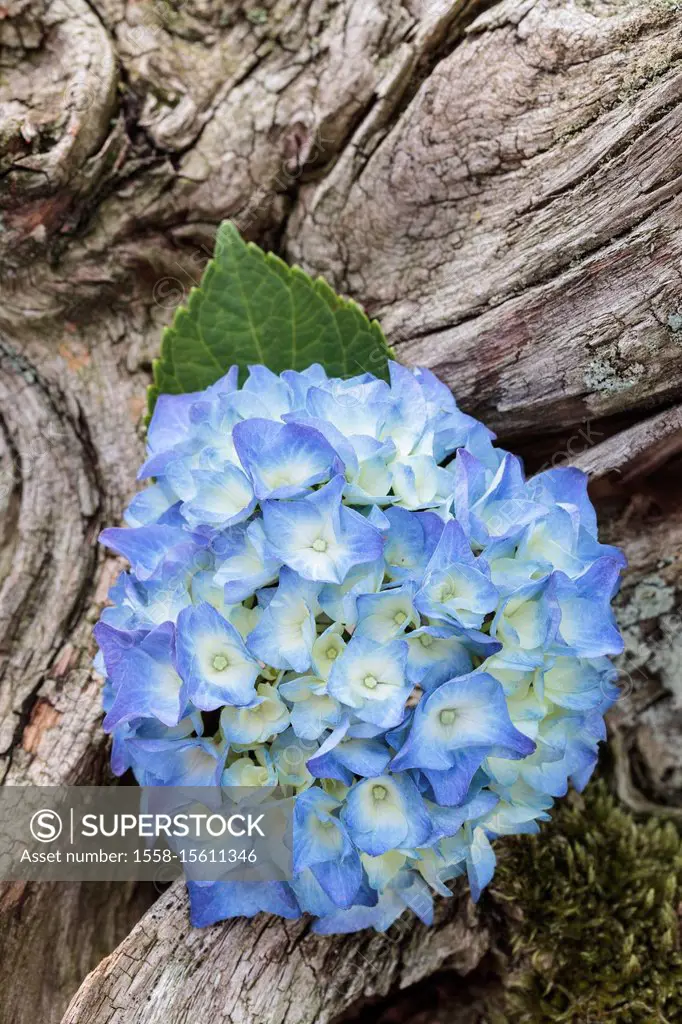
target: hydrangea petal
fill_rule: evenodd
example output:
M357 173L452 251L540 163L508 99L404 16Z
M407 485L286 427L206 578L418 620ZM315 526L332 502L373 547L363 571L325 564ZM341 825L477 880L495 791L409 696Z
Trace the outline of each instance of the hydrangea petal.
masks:
M225 705L252 706L257 702L255 682L260 670L256 659L250 654L237 630L205 601L197 606L184 609L178 616L177 637L177 664L191 700L200 709L210 711Z
M252 917L263 911L293 920L300 916L300 910L292 889L286 882L268 881L256 884L249 882L218 881L208 884L187 881L190 900L190 918L193 927L204 927L232 917Z
M175 630L172 623L164 623L149 633L136 645L123 652L109 672L115 695L104 721L104 730L110 730L119 723L136 718L155 718L167 726L177 725L183 716L187 702L187 689L174 666L175 642Z
M379 532L358 513L341 505L344 477L338 476L323 487L305 498L284 502L267 501L262 504L264 528L271 551L286 565L308 580L341 584L352 567L376 560L383 552L383 541Z
M276 668L305 672L310 668L313 645L316 637L315 618L314 612L318 587L307 585L292 570L282 569L278 586L255 629L247 636L247 646L256 658Z
M425 805L414 782L406 775L383 775L356 783L350 791L340 815L358 849L375 856L400 847L410 848L421 845L430 835L432 827Z
M263 419L253 418L236 424L233 431L234 444L242 465L252 480L256 497L260 500L268 498L286 498L301 495L317 484L328 480L344 469L337 454L322 435L312 428L293 423L282 424Z
M361 720L388 728L395 726L402 720L405 703L411 689L405 675L407 655L407 645L399 639L382 645L361 636L354 636L348 645L343 657L333 664L328 683L329 693L342 703L353 709L357 717Z

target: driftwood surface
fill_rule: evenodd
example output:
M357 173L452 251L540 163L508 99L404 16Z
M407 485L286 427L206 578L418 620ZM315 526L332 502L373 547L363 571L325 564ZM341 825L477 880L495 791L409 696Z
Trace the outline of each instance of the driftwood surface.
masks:
M396 986L406 987L445 967L466 974L478 965L489 944L489 935L466 896L442 903L434 929L404 919L382 936L370 931L333 939L309 934L309 921L287 922L261 915L255 920L240 919L206 929L192 929L188 923L188 906L183 884L179 882L155 904L117 951L98 966L77 994L64 1018L64 1024L90 1020L119 1024L147 1024L206 1018L221 1024L249 1024L255 1020L280 1024L328 1024L360 999L384 995Z
M245 234L326 278L381 319L401 361L428 365L450 384L464 409L485 419L533 468L574 461L591 473L606 539L625 545L631 563L618 604L627 642L623 694L611 719L620 795L637 810L682 809L682 742L680 738L680 473L682 377L681 207L682 13L668 0L521 0L487 3L420 0L265 0L257 5L211 0L7 0L0 10L0 249L2 302L0 306L0 776L7 785L105 780L107 745L100 728L100 682L91 669L91 628L119 566L94 543L102 525L115 523L134 488L134 468L142 458L144 395L162 326L202 272L220 219L232 216ZM428 934L412 922L393 937L316 938L302 925L262 918L191 932L177 887L151 905L156 893L141 886L4 886L0 895L0 1024L61 1021L75 1023L185 1021L194 1007L218 1021L331 1021L354 1003L443 969L474 970L490 945L489 927L460 896L441 908L438 926Z

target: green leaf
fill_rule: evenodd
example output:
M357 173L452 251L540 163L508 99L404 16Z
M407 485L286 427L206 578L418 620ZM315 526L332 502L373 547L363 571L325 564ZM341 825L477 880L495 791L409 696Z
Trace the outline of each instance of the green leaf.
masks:
M178 394L201 390L218 380L235 362L243 372L249 364L263 364L278 374L285 369L301 370L319 361L330 376L345 377L368 371L385 380L388 376L387 361L391 354L378 322L369 320L357 304L337 295L322 278L313 280L298 267L290 267L278 257L244 241L231 221L222 223L218 231L215 254L207 266L199 287L191 289L186 306L177 309L172 325L164 330L160 358L153 363L154 381L148 393L150 415L159 393Z

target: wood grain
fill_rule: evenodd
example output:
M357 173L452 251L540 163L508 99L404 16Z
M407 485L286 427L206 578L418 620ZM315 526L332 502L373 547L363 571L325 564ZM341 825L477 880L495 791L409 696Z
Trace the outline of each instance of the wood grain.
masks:
M118 566L95 547L99 528L116 522L134 487L134 468L142 458L144 394L161 327L200 276L219 220L232 216L247 235L320 273L382 318L401 360L432 366L452 387L464 408L486 419L511 446L547 448L596 420L603 436L579 458L592 477L606 535L626 547L632 565L619 601L631 661L643 673L616 711L624 790L657 807L677 802L682 791L677 648L679 517L673 503L682 383L680 151L682 20L674 3L601 0L264 0L255 7L232 0L132 3L121 0L8 0L0 9L0 270L0 775L11 785L104 780L108 748L100 727L100 682L91 670L91 630ZM103 887L96 899L83 889L26 887L0 893L0 1023L58 1022L82 977L119 941L124 943L89 979L69 1011L69 1021L125 1020L179 1024L190 1015L188 984L206 1017L263 1020L274 985L282 1021L313 1020L434 970L452 956L463 971L481 955L488 931L455 899L449 920L428 936L420 930L376 958L377 978L355 980L351 950L369 948L378 939L314 940L296 926L261 920L190 933L179 892L164 896L125 939L152 897L130 888ZM336 976L347 979L348 995L328 996ZM256 960L256 946L273 958L271 967ZM147 951L127 963L129 949Z
M347 936L315 936L309 932L309 921L288 922L262 914L251 920L238 919L201 930L189 927L186 893L180 881L156 903L121 946L88 977L66 1013L63 1024L79 1024L85 1020L113 1024L157 1024L206 1017L219 1024L329 1024L355 1004L410 985L444 966L464 974L476 967L488 947L489 937L462 888L451 901L442 901L434 928L426 928L413 920L397 922L384 936L366 931Z

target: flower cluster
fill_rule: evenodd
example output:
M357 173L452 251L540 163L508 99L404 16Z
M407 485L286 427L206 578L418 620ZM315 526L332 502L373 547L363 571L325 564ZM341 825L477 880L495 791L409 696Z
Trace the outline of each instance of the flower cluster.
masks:
M105 728L112 734L114 771L133 770L140 784L275 786L294 798L294 874L291 882L189 884L195 924L266 910L287 917L313 913L319 933L386 928L409 906L429 922L433 891L448 895L446 882L466 871L474 899L492 877L495 861L491 838L534 830L570 780L581 789L592 771L604 732L603 713L617 695L610 656L622 649L610 606L624 561L619 550L600 544L583 473L557 468L525 481L520 459L492 445L492 432L459 410L449 391L430 371L390 365L390 384L367 373L349 380L329 379L320 365L276 375L257 365L239 389L236 368L201 394L160 395L148 433L148 456L139 477L154 480L128 506L125 528L105 530L101 540L131 563L115 584L96 632L105 677Z

